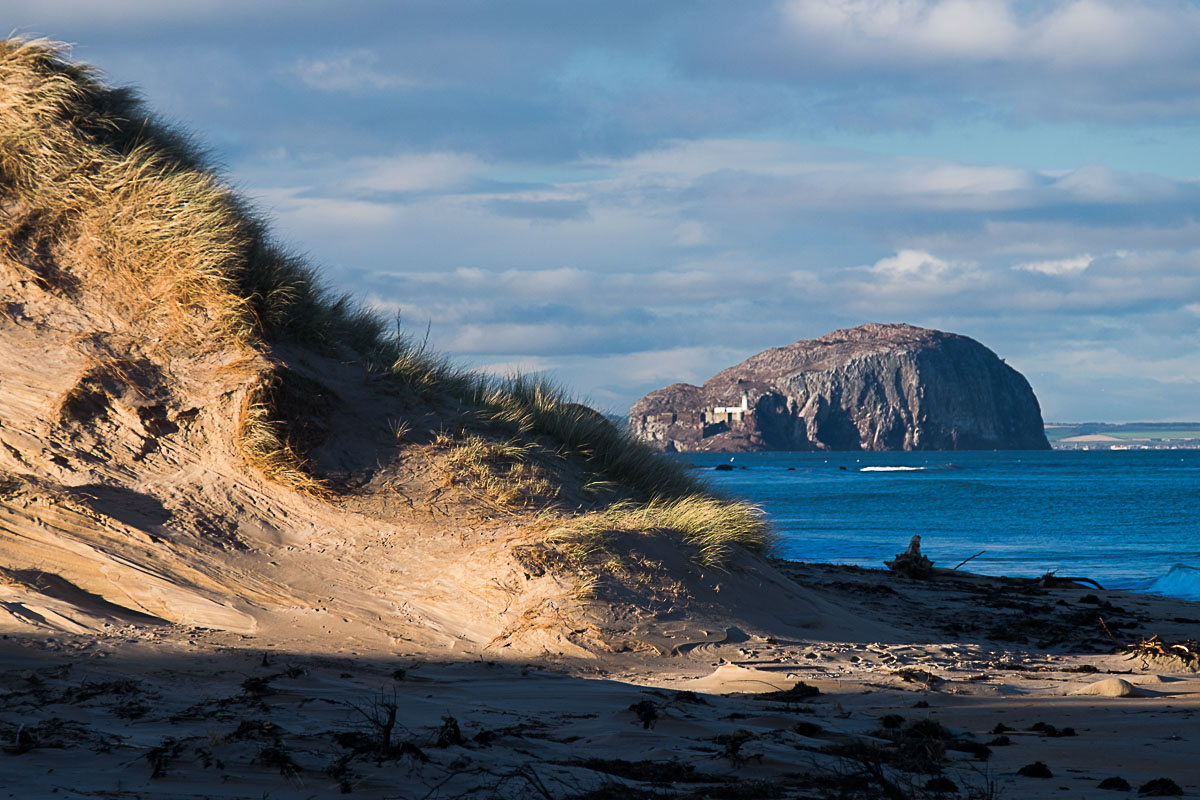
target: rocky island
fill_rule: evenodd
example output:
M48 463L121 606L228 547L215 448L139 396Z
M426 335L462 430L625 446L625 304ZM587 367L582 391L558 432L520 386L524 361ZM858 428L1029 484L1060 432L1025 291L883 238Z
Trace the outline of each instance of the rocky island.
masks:
M907 325L871 323L765 351L714 375L701 386L679 383L652 392L635 403L630 412L630 431L644 440L667 451L950 450L1049 449L1039 405L1027 379L984 346L969 337Z

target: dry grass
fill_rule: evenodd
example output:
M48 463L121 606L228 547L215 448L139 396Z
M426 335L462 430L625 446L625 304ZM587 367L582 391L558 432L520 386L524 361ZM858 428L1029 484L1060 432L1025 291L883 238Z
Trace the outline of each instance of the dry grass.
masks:
M133 126L148 121L129 92L114 91L100 85L89 68L66 63L57 47L46 43L9 41L0 46L0 170L11 220L22 234L20 241L37 243L36 250L53 256L60 271L91 287L101 288L125 314L177 335L206 340L219 332L248 328L246 303L235 292L234 274L245 240L234 200L209 174L185 164L183 141L149 124L141 136L130 133Z
M475 435L468 435L460 440L439 439L449 450L441 468L451 485L465 485L480 492L488 499L503 509L512 510L543 507L555 500L560 494L560 482L536 443L515 440L495 441Z
M563 547L572 561L578 564L609 564L609 542L614 533L665 533L673 535L696 549L696 560L707 567L725 562L734 546L761 553L769 549L771 542L770 530L760 509L746 502L724 500L700 493L677 498L656 498L644 503L621 501L601 510L567 518L549 534L548 540Z
M501 380L481 381L472 398L488 419L521 434L543 435L560 444L565 454L580 456L607 479L628 487L643 497L657 496L680 497L696 494L702 488L681 464L659 455L589 407L570 401L561 389L546 381L522 376Z
M329 293L304 261L273 244L261 219L218 176L201 151L184 136L152 118L132 91L104 86L93 69L67 61L62 45L41 41L0 41L0 167L6 252L42 284L50 285L44 270L52 266L60 278L73 279L103 293L125 317L163 336L164 340L225 347L234 341L251 344L284 336L330 350L350 349L365 354L384 340L384 322L346 297ZM31 264L30 252L51 263Z
M62 46L44 41L9 40L0 46L0 250L43 289L70 295L72 287L85 285L144 336L141 341L200 349L258 348L266 341L285 337L329 351L370 350L385 340L383 323L345 297L333 296L319 285L308 265L272 244L260 219L218 178L194 144L150 116L133 93L104 86L91 68L67 62ZM240 428L246 457L270 478L312 492L319 483L303 476L305 463L279 433L281 421L263 397L247 404Z
M250 394L242 413L239 435L243 454L249 464L269 479L300 492L316 497L325 497L330 493L324 483L313 477L308 460L289 439L284 422L275 417L274 404L262 401L265 391L257 391Z

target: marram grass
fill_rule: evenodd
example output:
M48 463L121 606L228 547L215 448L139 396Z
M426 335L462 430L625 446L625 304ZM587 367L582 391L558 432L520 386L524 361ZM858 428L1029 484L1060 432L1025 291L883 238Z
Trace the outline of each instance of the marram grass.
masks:
M760 509L746 502L724 500L704 494L692 494L674 498L656 498L644 503L620 501L602 510L579 515L566 521L549 534L549 541L562 545L574 562L584 564L605 553L612 533L671 533L697 550L697 562L710 567L726 562L734 545L759 553L765 552L771 544L770 532Z
M103 86L92 68L67 62L62 45L41 41L8 40L0 43L0 183L6 224L24 241L35 240L81 282L106 289L115 306L158 334L221 345L232 340L251 344L284 337L330 351L348 347L362 353L385 342L383 321L343 296L329 293L306 263L271 242L262 219L214 173L203 154L182 135L154 119L131 91Z
M443 470L450 484L464 483L480 490L484 498L507 510L525 509L552 501L560 495L560 487L551 471L547 467L536 443L514 439L498 441L474 435L469 435L459 441L449 437L440 445L449 448Z
M284 423L274 418L273 407L268 403L262 402L253 393L242 414L240 429L238 433L243 454L248 463L269 479L302 493L321 498L328 496L329 492L325 484L312 476L307 461L288 440Z

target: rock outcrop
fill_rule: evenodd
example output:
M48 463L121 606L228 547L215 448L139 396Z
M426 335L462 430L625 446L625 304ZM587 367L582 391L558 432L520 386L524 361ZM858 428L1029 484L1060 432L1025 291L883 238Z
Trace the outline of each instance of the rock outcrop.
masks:
M636 435L668 451L835 450L912 450L1049 449L1037 400L1027 380L983 345L965 336L899 324L868 324L763 352L715 375L702 386L675 384L652 392L635 403L630 412L630 428Z

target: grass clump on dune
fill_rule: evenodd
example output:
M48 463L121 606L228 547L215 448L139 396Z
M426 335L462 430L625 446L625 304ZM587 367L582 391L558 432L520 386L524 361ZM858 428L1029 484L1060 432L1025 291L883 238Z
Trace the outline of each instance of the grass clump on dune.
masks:
M571 402L559 388L530 378L495 379L467 372L393 329L388 321L345 296L329 291L305 261L275 244L263 220L219 178L202 152L185 136L152 118L134 92L105 86L91 67L69 62L62 44L14 39L0 42L0 251L42 289L73 299L85 285L143 336L142 345L154 350L244 348L247 353L266 352L273 343L292 342L347 360L356 360L429 402L453 401L481 422L507 431L515 443L545 438L562 457L580 459L599 480L618 485L621 499L606 509L577 517L578 530L670 529L698 548L704 562L716 562L735 544L761 550L766 541L766 524L750 506L715 499L680 465L658 455L588 407ZM270 391L249 391L238 432L248 461L272 479L319 496L327 490L308 471L304 451L293 444ZM558 495L546 472L519 458L504 466L477 441L464 441L454 456L459 468L489 485L488 494L518 508L533 498Z
M331 354L364 357L400 352L400 342L387 336L384 321L346 296L328 292L305 261L281 249L269 238L264 221L218 178L201 151L182 135L152 118L132 91L104 86L93 69L67 61L62 45L41 41L0 41L0 251L33 282L46 290L74 299L82 285L103 297L106 305L143 334L141 343L164 351L180 347L218 350L241 346L257 352L270 342L291 340ZM320 483L308 475L304 458L288 442L269 392L250 393L239 426L242 449L249 463L276 481L315 494Z
M62 45L41 41L0 41L0 187L6 250L36 278L49 262L81 283L104 289L116 308L159 333L217 344L235 340L250 343L287 336L306 344L332 349L348 347L364 354L383 340L384 322L349 299L326 291L306 262L272 243L262 220L214 174L203 153L185 137L152 117L132 91L104 86L92 68L66 61Z
M243 412L239 433L242 448L247 460L269 479L309 495L323 497L328 495L327 487L313 476L308 468L307 460L287 438L284 423L276 418L271 405L258 399L253 393Z
M444 471L450 485L464 484L471 488L478 488L483 498L506 510L526 509L551 502L560 495L560 487L551 469L544 463L546 459L535 443L516 440L498 441L475 435L469 435L459 441L450 436L436 443L448 448Z
M576 516L551 532L550 541L563 544L569 556L577 563L585 564L606 551L608 541L613 533L667 533L676 535L685 543L697 549L697 562L707 566L719 565L728 559L732 546L740 546L752 552L762 553L770 547L770 537L761 512L756 506L740 501L730 501L698 493L672 498L658 497L643 503L620 501L602 510Z
M541 434L561 444L564 450L583 457L600 473L610 480L631 488L647 496L660 495L675 497L693 494L700 488L682 465L661 456L589 407L570 401L561 389L547 382L524 377L484 382L476 392L475 401L491 420L522 434Z

